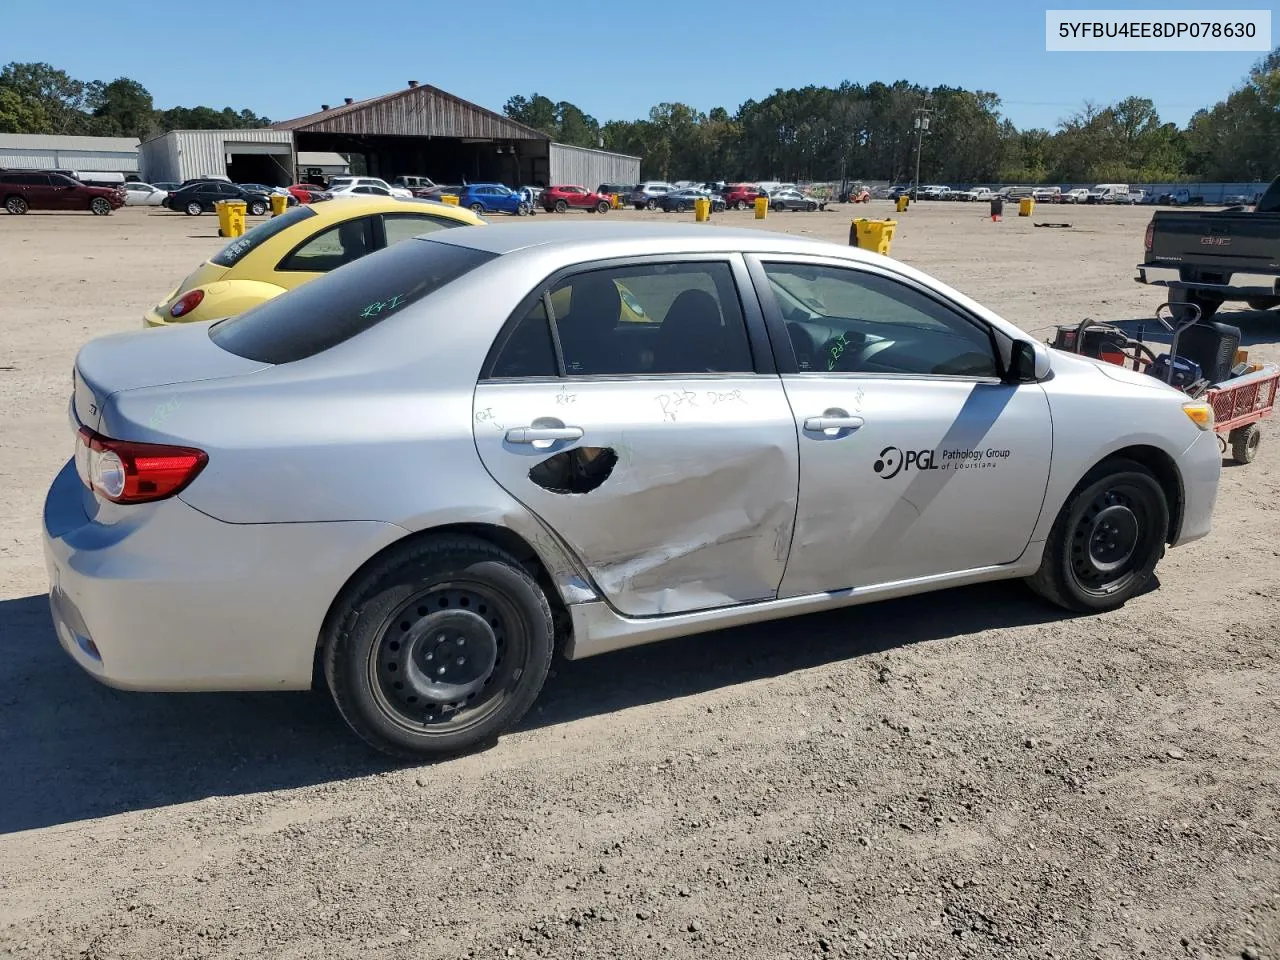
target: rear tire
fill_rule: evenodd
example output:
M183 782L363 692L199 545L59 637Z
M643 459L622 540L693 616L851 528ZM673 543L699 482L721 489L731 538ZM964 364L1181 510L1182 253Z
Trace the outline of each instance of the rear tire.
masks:
M680 213L684 213L688 211L688 205L682 202L678 202L675 208L675 212Z
M1084 614L1118 609L1146 587L1163 552L1170 520L1168 505L1161 485L1147 468L1131 460L1117 459L1099 464L1082 479L1063 506L1050 533L1039 570L1026 581L1035 592L1056 605Z
M109 215L112 211L111 205L105 198L97 197L92 200L90 204L90 209L93 214L97 216L104 216Z
M489 743L517 723L537 698L548 673L554 648L554 630L550 607L542 590L512 556L486 542L466 537L445 537L408 543L372 567L344 590L325 626L323 660L326 679L339 711L358 736L383 753L410 760L449 756Z
M644 209L650 211L654 211L657 206L656 200L650 199L644 204Z
M564 214L568 209L568 203L564 200L559 200L555 202L554 209L556 213Z
M267 208L265 204L259 201L251 204L249 208L250 214L254 216L263 216L265 213Z
M14 215L24 215L29 211L29 206L27 202L23 197L17 196L11 196L5 200L5 207L9 214Z
M1237 463L1246 464L1255 461L1261 438L1261 433L1259 425L1255 423L1233 429L1228 436L1233 458Z
M203 211L201 204L192 200L185 207L185 213L189 216L199 216Z
M1272 309L1280 305L1280 297L1269 297L1267 298L1258 298L1247 300L1246 303L1251 309L1260 311Z

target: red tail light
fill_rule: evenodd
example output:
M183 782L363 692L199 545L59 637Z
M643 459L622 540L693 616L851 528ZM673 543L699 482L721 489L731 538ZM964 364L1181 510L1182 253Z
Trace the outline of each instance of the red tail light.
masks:
M1154 218L1147 226L1145 234L1144 246L1146 251L1151 251L1153 246L1154 228Z
M205 295L203 290L197 288L188 292L172 305L169 312L172 318L179 318L188 314L198 307Z
M79 429L80 448L76 460L81 479L97 493L114 503L131 504L161 500L177 494L198 475L208 461L207 453L198 449L169 445L117 440L99 434L85 427Z

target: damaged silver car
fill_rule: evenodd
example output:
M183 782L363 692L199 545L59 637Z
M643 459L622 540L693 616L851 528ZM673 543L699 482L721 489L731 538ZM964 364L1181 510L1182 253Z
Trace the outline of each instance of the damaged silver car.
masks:
M318 671L353 730L377 748L405 758L447 754L488 742L517 722L538 696L557 645L573 659L676 636L994 579L1024 578L1047 599L1078 612L1113 609L1147 587L1164 549L1207 534L1221 465L1210 408L1144 375L1048 349L968 298L903 264L862 251L763 231L731 231L688 225L554 223L438 232L373 254L232 319L100 338L79 352L69 413L77 451L51 485L43 518L56 635L72 658L104 683L135 690L304 689Z

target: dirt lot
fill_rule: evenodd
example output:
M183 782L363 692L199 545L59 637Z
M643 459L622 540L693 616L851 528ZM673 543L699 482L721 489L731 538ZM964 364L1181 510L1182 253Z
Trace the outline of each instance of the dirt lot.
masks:
M310 694L202 696L125 695L96 686L59 651L48 623L38 527L42 493L72 446L65 415L74 351L91 336L139 327L141 312L219 245L215 221L129 209L105 219L76 215L0 216L0 490L0 951L0 956L85 958L808 957L1280 957L1280 575L1280 437L1270 425L1257 463L1224 470L1214 534L1164 559L1158 588L1110 616L1068 619L1008 583L689 639L572 664L562 662L526 725L486 753L434 766L395 768L362 749L323 698ZM1056 323L1149 316L1159 298L1131 281L1148 210L1040 207L1036 219L1072 222L1072 229L1036 229L1024 218L992 224L977 205L921 203L902 216L893 253L959 287L1044 338ZM771 214L764 225L844 242L849 208L822 214ZM1236 313L1253 355L1280 360L1280 314ZM755 224L747 213L717 216L719 223Z

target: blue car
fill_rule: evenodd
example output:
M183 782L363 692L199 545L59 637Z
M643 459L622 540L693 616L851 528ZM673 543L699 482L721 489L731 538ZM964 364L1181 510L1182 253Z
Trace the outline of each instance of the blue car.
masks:
M532 213L532 204L522 192L513 191L502 184L488 183L475 183L464 186L459 194L459 205L468 208L478 214L483 213L502 212L524 216Z

